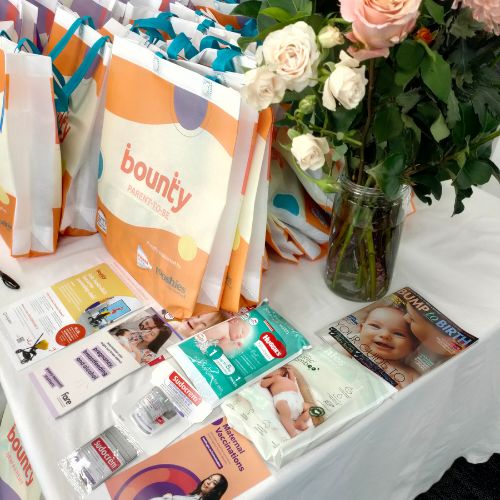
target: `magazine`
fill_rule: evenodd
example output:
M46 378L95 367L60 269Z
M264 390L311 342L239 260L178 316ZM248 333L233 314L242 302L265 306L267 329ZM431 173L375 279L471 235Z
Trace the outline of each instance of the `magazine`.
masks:
M109 325L141 307L141 303L133 293L107 264L102 263L76 275L70 277L0 310L0 333L10 357L18 370L24 368Z
M106 484L109 495L113 500L125 500L133 498L145 500L173 499L206 498L229 500L234 498L270 476L270 472L265 463L249 441L232 430L225 419L219 419L147 459L109 479Z
M164 359L168 346L178 342L179 338L166 324L153 308L148 308L126 319L108 331L100 331L68 347L59 354L35 365L29 376L32 383L52 415L56 418L67 413L80 404L89 399L107 387L146 364L154 364Z
M330 439L379 405L393 394L397 392L395 388L358 363L354 359L330 346L316 346L291 362L265 376L257 383L245 388L222 404L222 408L231 426L252 441L263 457L274 465L280 467L314 447Z
M472 345L478 339L462 329L411 288L405 287L321 329L317 334L325 341L340 349L344 349L356 359L398 389L405 387L426 373Z

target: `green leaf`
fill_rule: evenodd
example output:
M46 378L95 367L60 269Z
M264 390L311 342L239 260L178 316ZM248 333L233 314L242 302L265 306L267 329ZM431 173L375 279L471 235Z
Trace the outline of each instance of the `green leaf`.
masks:
M477 116L474 111L472 104L468 101L463 103L459 103L459 107L461 120L452 128L452 137L454 144L460 147L464 146L466 141L471 138L475 138L481 131L481 125Z
M292 140L294 139L294 138L299 136L302 135L300 132L292 128L290 128L289 130L288 128L287 134L291 141Z
M393 104L378 111L375 115L373 128L376 139L380 142L386 141L400 134L403 128L403 124L399 108Z
M434 95L447 104L448 97L451 90L451 71L449 65L438 52L434 52L434 61L428 54L422 61L420 68L422 78L427 87L434 93Z
M435 21L439 24L444 24L444 8L440 5L439 5L432 0L424 0L424 5L428 12Z
M396 103L402 107L402 112L407 113L420 101L421 97L418 89L414 89L407 92L400 94L396 97Z
M338 107L336 111L329 116L331 119L331 130L334 130L338 132L347 132L350 128L360 110L356 108L351 110L347 110L342 107Z
M465 189L469 188L473 185L482 185L489 181L492 174L492 169L490 164L486 161L475 159L469 159L460 170L454 182L460 189Z
M454 207L454 211L452 215L456 215L462 212L464 212L463 211L465 207L463 203L463 199L468 198L472 196L473 192L471 188L465 189L461 189L457 186L455 184L455 191L456 197Z
M395 80L396 85L403 88L404 89L407 85L418 73L418 68L416 68L416 69L410 72L403 72L399 71L395 73L394 82Z
M447 126L444 118L441 112L439 116L431 126L430 131L434 139L439 142L446 138L450 136L450 131Z
M458 12L457 18L450 28L450 34L458 38L470 38L474 37L477 31L481 31L483 29L483 25L473 19L472 15L472 11L468 8L461 8Z
M396 61L399 67L406 73L410 73L418 68L425 54L425 51L423 47L415 41L407 39L401 44L397 50L396 55Z
M406 166L404 154L392 154L385 159L385 160L374 167L367 170L367 173L374 178L377 184L389 200L394 199L398 196L402 181L402 175Z
M340 144L342 145L335 146L333 149L332 161L335 161L340 160L344 157L348 150L348 146L345 144Z
M260 11L260 15L261 14L276 20L279 22L286 22L293 17L290 13L283 9L278 7L269 7Z
M238 5L232 10L231 15L239 15L254 18L256 18L263 3L259 0L248 0Z
M429 192L434 196L436 200L440 200L442 193L442 184L436 176L431 173L422 172L412 176L411 179L414 184L424 186L430 189L424 191Z
M476 88L472 97L472 103L475 112L479 119L481 124L485 124L488 110L496 119L500 118L500 95L499 88L480 86Z
M453 90L451 90L448 98L447 105L447 112L446 121L451 130L461 118L460 117L459 104L455 94Z
M419 144L421 141L421 132L420 128L416 125L415 121L409 116L405 114L402 114L401 118L405 127L413 131Z

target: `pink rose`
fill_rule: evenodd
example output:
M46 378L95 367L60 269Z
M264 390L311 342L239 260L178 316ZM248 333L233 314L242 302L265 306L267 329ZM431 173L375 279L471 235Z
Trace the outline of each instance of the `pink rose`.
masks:
M340 0L342 17L352 23L352 32L346 36L352 41L361 44L363 48L357 49L351 46L348 51L359 60L363 60L376 57L387 57L389 53L389 48L403 41L414 27L419 14L421 0Z

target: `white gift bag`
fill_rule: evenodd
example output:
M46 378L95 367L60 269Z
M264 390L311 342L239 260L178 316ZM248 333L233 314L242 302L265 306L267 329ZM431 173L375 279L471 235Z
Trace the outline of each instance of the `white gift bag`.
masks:
M55 252L61 208L61 164L54 104L52 74L52 63L49 57L16 51L16 44L0 36L0 101L1 105L0 124L0 234L9 246L12 256L27 256Z
M68 112L58 114L59 133L63 166L63 204L60 231L65 234L74 235L88 235L96 232L95 225L97 206L97 181L100 157L99 152L103 115L104 96L106 90L107 72L111 55L111 48L96 30L89 26L67 9L61 7L57 10L49 41L44 51L51 56L55 64L66 80L68 88L71 84ZM97 43L100 48L93 60L86 59ZM91 63L82 75L81 68L83 61Z

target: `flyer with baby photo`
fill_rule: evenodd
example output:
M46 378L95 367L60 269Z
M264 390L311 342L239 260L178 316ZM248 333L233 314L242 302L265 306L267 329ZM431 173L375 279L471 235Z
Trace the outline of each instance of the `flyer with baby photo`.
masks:
M233 499L270 476L270 472L265 463L249 441L232 430L225 419L219 419L156 454L118 474L106 482L109 497L115 500L131 500L135 499L152 500L202 498L229 500Z
M179 342L179 337L170 329L153 308L148 308L140 312L130 316L108 331L102 330L69 346L61 353L35 365L29 376L32 383L53 417L57 418L67 413L80 404L86 401L107 387L141 367L147 364L151 365L164 359L167 354L167 347Z
M325 341L340 349L344 348L350 355L398 389L405 387L427 372L469 347L479 339L461 328L411 288L405 287L321 329L317 334Z
M55 284L33 295L10 305L0 311L0 334L17 370L24 368L107 326L141 307L141 303L133 293L107 264L103 263Z

